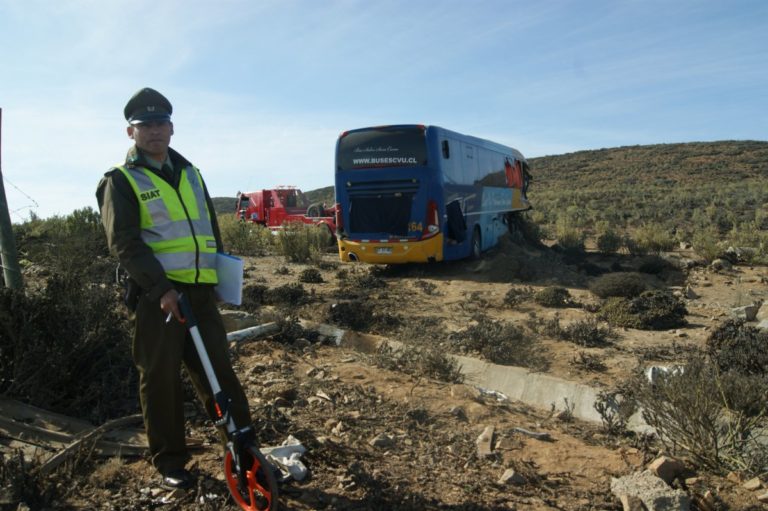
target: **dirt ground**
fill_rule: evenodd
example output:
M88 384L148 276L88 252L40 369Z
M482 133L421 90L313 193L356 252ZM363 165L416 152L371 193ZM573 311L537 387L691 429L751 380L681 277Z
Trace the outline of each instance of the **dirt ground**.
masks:
M262 445L278 445L291 434L308 449L302 458L309 471L306 480L281 483L280 509L519 510L621 510L621 503L610 493L610 479L640 470L660 453L647 438L609 436L600 425L559 417L547 410L489 396L467 385L448 383L378 367L373 356L350 347L336 346L306 333L298 338L280 338L243 342L235 348L235 366L247 390ZM333 252L324 255L320 264L291 264L276 256L246 259L247 283L273 291L272 303L253 309L259 323L290 315L300 319L332 324L334 307L345 304L364 317L357 330L453 352L452 335L483 317L518 325L536 338L538 351L548 363L543 372L606 389L626 379L632 372L649 365L671 365L693 347L702 347L712 328L726 319L731 308L768 297L768 268L743 266L719 272L695 263L695 255L685 250L668 255L682 269L651 277L653 286L693 291L686 300L688 326L666 331L616 330L616 340L606 346L585 347L543 336L530 326L559 316L562 325L588 317L597 299L587 288L596 273L612 269L636 270L638 258L595 254L574 260L549 247L520 246L507 241L477 261L386 267L339 263ZM196 490L172 493L159 488L157 476L144 458L95 460L92 472L72 487L61 509L235 509L224 485L221 455L215 435L194 404L190 404L189 436L198 441L190 467L199 479ZM747 491L732 480L701 473L689 492L701 495L708 490L715 494L716 509L762 509L755 492ZM546 308L529 299L510 307L504 301L511 288L537 291L548 286L564 286L579 306ZM480 457L475 440L490 426L494 429L493 453ZM590 354L602 363L602 370L591 370L576 360ZM508 468L523 476L520 483L499 481ZM290 291L294 294L290 305L276 303ZM544 440L516 429L548 434Z

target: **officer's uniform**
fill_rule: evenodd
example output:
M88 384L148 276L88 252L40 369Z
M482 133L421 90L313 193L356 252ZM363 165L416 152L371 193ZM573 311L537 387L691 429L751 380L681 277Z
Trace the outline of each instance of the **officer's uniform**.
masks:
M189 298L213 367L222 389L232 400L231 413L239 429L251 424L247 399L230 362L225 330L217 308L214 287L216 282L215 253L223 250L213 204L197 169L181 155L169 147L166 162L153 161L134 145L128 152L124 165L110 169L100 181L96 193L109 246L140 290L135 312L135 326L132 354L141 379L139 392L152 462L161 473L182 469L188 459L185 441L183 398L180 369L183 362L209 415L215 418L215 402L204 371L186 327L175 320L168 322L160 307L160 297L173 288ZM131 123L170 120L171 105L161 94L151 89L142 89L126 104L125 117Z

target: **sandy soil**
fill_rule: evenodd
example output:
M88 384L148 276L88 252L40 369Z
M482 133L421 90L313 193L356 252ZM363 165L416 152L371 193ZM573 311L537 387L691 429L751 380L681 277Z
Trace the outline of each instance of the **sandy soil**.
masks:
M466 384L453 384L379 368L371 355L316 339L275 339L244 342L236 349L236 367L247 389L260 440L265 445L277 445L292 434L309 449L303 458L310 472L306 480L282 483L281 509L441 509L620 510L621 504L610 492L610 479L637 471L659 454L644 438L608 436L599 425L553 416L552 412L486 396ZM616 330L616 340L605 347L583 347L540 335L529 326L557 315L563 325L589 317L589 305L598 301L587 288L596 267L634 269L639 261L625 256L606 257L594 254L574 262L551 248L523 247L507 242L478 261L387 268L339 263L332 252L323 256L319 269L323 282L303 282L314 264L290 264L277 257L247 258L247 282L271 290L300 283L305 293L292 306L264 305L252 311L260 322L288 315L329 324L334 304L351 303L368 316L359 330L451 352L451 334L462 330L482 316L517 325L536 338L538 348L549 362L546 373L608 389L646 365L675 363L692 347L702 347L712 328L724 320L732 307L768 298L768 268L741 266L719 273L701 265L655 278L655 285L682 290L688 285L698 297L686 300L688 325L671 331ZM221 454L214 434L195 404L191 406L189 435L204 444L195 453L191 468L199 478L196 490L172 494L159 488L156 474L144 459L96 460L91 474L72 489L62 509L234 509L223 481ZM759 509L756 495L730 480L701 473L692 492L701 494L710 489L716 496L718 509ZM553 285L566 287L579 307L545 308L529 300L510 308L504 298L511 288L538 290ZM493 454L479 457L475 440L489 425L494 428ZM590 372L573 361L580 352L596 356L606 369ZM499 481L506 469L513 469L525 479L518 485ZM670 254L683 265L696 258L690 252ZM515 428L548 434L549 440L536 439ZM389 439L385 446L372 446L372 440L383 433Z

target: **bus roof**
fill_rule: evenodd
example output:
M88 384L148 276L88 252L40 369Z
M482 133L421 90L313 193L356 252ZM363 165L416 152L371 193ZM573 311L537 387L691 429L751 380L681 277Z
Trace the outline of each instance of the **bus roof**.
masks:
M371 130L414 128L422 128L428 132L433 131L439 135L448 136L482 147L505 153L510 153L518 160L527 161L522 153L513 147L504 145L490 140L464 134L434 125L416 124L398 124L394 125L383 125L366 127L345 131L339 136L339 140L350 133Z

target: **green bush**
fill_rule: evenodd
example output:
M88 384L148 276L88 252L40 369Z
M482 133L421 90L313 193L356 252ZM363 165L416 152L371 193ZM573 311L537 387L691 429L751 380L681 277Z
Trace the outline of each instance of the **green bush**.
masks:
M225 250L243 256L260 256L270 253L274 244L273 235L270 230L259 224L243 221L232 214L224 214L217 217L221 235Z
M641 248L644 253L653 253L657 254L661 252L671 250L675 245L675 239L663 226L656 224L645 224L637 229L634 236L635 241Z
M32 214L29 221L13 226L14 232L17 239L17 246L22 258L21 264L34 264L42 267L52 274L69 275L76 273L93 282L107 283L113 281L116 262L109 257L106 237L99 213L89 207L76 210L67 216L54 216L44 220Z
M708 261L712 261L718 257L723 251L719 242L719 234L716 229L710 227L703 229L697 230L693 233L692 242L692 247L697 254Z
M618 297L631 297L639 295L648 288L645 278L638 273L632 272L616 272L602 275L596 278L589 286L590 291L597 296L601 298Z
M639 296L633 298L611 297L600 308L599 317L614 326L651 330L663 330L680 327L686 325L685 317L687 313L685 306L678 298L665 291L654 290L642 292Z
M321 253L325 251L330 244L331 238L328 229L324 226L316 226L305 224L298 222L292 222L284 225L283 229L278 232L276 241L277 251L280 255L284 256L286 260L298 263L304 263L308 261L319 259Z
M582 229L575 227L571 221L565 217L561 217L557 220L555 235L556 235L557 243L565 252L575 252L577 253L584 252L585 247L584 245L586 234Z

